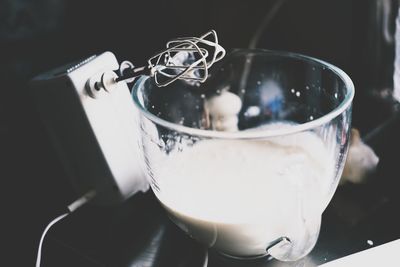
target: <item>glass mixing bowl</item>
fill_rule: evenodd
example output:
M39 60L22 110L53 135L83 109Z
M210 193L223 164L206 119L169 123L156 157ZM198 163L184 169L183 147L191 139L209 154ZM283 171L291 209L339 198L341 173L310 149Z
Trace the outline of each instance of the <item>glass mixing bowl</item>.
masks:
M318 237L322 214L336 190L344 165L349 143L349 132L351 125L351 105L354 94L354 87L349 77L340 69L326 62L310 57L292 53L261 50L236 50L213 67L206 83L200 84L177 81L166 87L158 88L151 77L142 77L135 83L132 94L134 102L139 111L140 146L147 175L155 195L168 212L169 216L181 229L200 242L228 256L243 258L253 258L270 254L275 258L286 261L296 260L308 254L314 246ZM227 129L217 125L230 125Z

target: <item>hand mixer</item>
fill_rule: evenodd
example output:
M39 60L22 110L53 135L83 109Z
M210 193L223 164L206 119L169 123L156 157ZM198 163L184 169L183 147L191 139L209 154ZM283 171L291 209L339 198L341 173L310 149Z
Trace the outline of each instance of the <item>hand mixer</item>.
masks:
M97 191L95 202L106 204L119 201L125 199L139 190L146 190L148 186L144 179L139 165L141 160L137 153L137 146L135 138L138 134L132 122L132 118L136 118L136 111L131 99L127 84L141 75L148 75L154 78L156 84L161 87L165 86L177 80L183 80L190 83L203 83L207 78L209 68L217 61L223 58L225 54L224 48L218 44L218 39L216 31L212 30L199 37L183 37L174 39L166 43L166 48L149 59L146 66L136 67L129 61L123 61L120 65L112 52L106 52L100 55L90 57L80 62L61 67L35 77L30 84L42 119L75 189L80 194L84 194L89 191Z

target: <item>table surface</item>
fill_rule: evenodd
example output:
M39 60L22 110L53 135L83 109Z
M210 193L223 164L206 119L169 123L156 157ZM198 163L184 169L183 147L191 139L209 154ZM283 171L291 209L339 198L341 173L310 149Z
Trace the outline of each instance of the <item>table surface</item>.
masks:
M399 119L396 118L376 139L370 140L380 158L378 169L364 184L358 185L347 184L339 187L328 207L323 214L321 232L316 246L307 257L297 262L284 263L266 259L244 261L228 259L211 250L206 251L201 245L187 236L170 221L152 193L137 194L119 206L106 208L102 207L87 206L70 215L55 225L46 238L42 252L42 266L122 266L145 267L161 266L172 267L193 267L200 266L217 267L240 266L246 267L289 266L315 266L400 238L400 217L398 213L400 202L398 171L395 154L399 143L396 138L400 134ZM207 256L208 265L204 264Z

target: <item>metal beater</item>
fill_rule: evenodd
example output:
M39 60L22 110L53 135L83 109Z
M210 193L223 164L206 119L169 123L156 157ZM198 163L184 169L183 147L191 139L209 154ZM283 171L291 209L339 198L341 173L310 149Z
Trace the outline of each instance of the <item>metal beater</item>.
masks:
M147 60L147 66L135 67L131 62L127 61L122 62L118 72L106 72L101 75L100 81L96 81L92 84L95 90L105 89L106 91L111 90L112 86L121 81L132 82L136 78L142 75L147 75L153 77L157 86L162 87L166 86L177 80L184 80L189 82L200 83L205 82L208 76L208 69L216 62L222 59L226 54L225 50L218 42L216 31L212 30L198 37L180 37L167 42L166 49L156 54Z

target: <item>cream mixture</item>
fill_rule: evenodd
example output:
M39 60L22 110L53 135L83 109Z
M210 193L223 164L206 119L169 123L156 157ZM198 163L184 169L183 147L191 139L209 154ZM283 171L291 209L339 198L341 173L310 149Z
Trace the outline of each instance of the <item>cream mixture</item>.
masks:
M166 161L153 170L160 190L155 192L161 203L165 206L176 223L193 237L228 254L238 256L252 256L264 253L270 242L282 236L286 236L296 243L295 249L301 254L309 251L317 239L321 215L325 207L326 200L334 175L334 161L321 139L311 131L261 140L203 140L179 152L172 152L166 157ZM287 124L280 123L266 127L291 127Z

